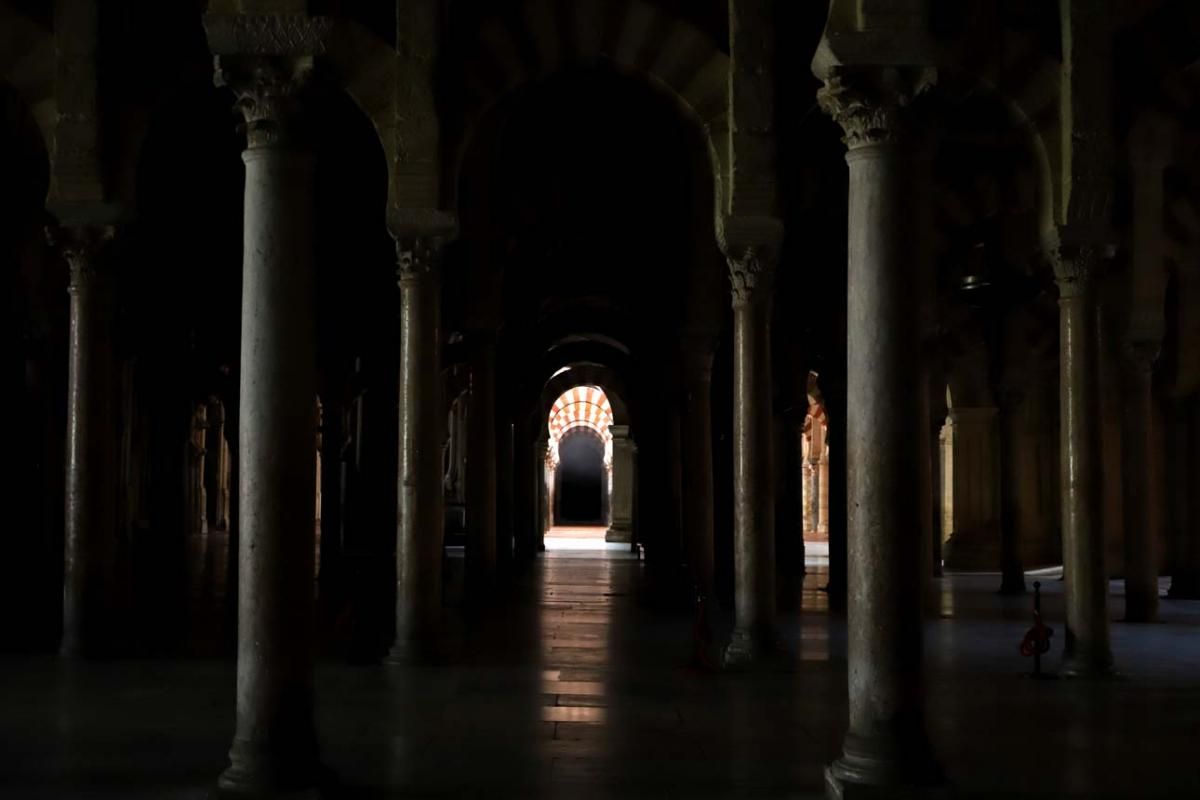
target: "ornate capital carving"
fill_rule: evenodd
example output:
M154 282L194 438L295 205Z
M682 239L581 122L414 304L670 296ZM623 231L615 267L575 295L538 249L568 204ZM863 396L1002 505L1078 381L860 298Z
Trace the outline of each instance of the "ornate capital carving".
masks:
M775 267L776 255L773 249L761 246L749 245L727 252L727 259L730 275L734 308L751 303L769 293Z
M1102 243L1086 242L1082 243L1062 244L1051 254L1055 277L1060 293L1060 299L1072 299L1084 296L1090 291L1101 266L1111 247Z
M397 258L397 275L399 284L402 288L413 285L427 276L436 274L440 261L444 240L440 235L402 235L395 238Z
M818 102L821 108L841 126L844 132L843 140L850 150L895 142L905 137L908 128L907 109L912 102L936 83L937 71L929 67L872 67L858 68L838 67L833 70L818 93Z
M68 226L52 225L46 227L46 238L51 247L57 250L68 263L70 271L69 292L74 293L92 286L106 277L106 272L103 268L103 260L100 255L105 246L114 238L116 228L113 224L95 224L93 225L72 225Z
M304 90L310 85L314 63L311 57L239 56L217 56L215 82L219 86L228 86L237 96L236 107L243 117L248 149L285 145L297 139Z
M322 54L326 51L333 26L332 18L312 17L302 14L213 14L204 16L204 25L210 51L219 56L237 55L282 56L309 56Z

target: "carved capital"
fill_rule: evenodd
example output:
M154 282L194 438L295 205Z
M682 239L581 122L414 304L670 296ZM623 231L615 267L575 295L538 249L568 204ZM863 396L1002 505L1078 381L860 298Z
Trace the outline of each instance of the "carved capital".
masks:
M908 135L908 108L912 102L936 83L937 71L929 67L872 67L860 68L838 67L833 70L818 93L818 102L823 111L833 118L844 131L843 140L850 150L900 141Z
M298 138L304 91L310 86L314 62L310 56L289 57L232 55L216 57L215 84L231 88L237 98L236 107L243 117L248 149L263 148L290 144Z
M46 226L47 242L67 261L70 271L69 291L73 294L93 286L107 277L101 253L115 235L116 227L111 224L97 224L93 225Z
M731 250L726 254L730 274L733 303L735 308L761 299L770 292L777 257L774 248L750 245Z
M402 288L414 285L428 276L435 275L440 264L441 252L444 245L443 237L436 235L403 235L395 238L397 258L397 276L399 284Z
M1097 275L1111 247L1102 243L1094 242L1062 244L1051 254L1056 282L1059 288L1061 299L1072 299L1084 296L1092 289Z

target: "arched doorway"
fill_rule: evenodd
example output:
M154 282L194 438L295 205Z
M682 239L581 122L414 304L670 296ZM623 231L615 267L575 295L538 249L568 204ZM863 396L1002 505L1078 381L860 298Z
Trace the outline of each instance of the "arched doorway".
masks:
M614 458L614 436L621 437L623 455L629 427L615 424L612 406L604 390L597 385L577 385L562 392L551 406L547 418L543 502L543 518L546 529L544 540L547 549L604 548L606 542L629 541L613 534L629 529L632 509L633 459Z
M611 464L605 460L605 440L590 428L578 427L568 432L559 443L559 457L555 481L558 488L554 522L558 526L602 526L607 523L608 489L608 474Z

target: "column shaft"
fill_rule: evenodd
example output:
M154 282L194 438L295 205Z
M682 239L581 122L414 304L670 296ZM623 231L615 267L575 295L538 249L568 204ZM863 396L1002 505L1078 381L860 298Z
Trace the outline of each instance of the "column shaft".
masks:
M853 787L919 786L941 780L925 731L922 680L922 615L923 541L920 462L928 414L922 414L920 336L917 316L927 272L922 261L922 181L916 153L908 147L907 117L894 76L866 71L831 78L819 96L822 104L845 129L849 153L848 332L846 445L848 552L848 648L849 724L842 755L826 773L831 796L848 796ZM927 76L916 70L910 92L918 92Z
M308 790L317 783L317 752L313 716L316 393L313 241L313 168L311 156L282 142L274 130L263 134L251 124L249 146L243 156L245 169L243 280L238 447L239 488L238 559L237 695L236 734L229 754L231 765L220 777L219 785L227 794L251 796ZM274 75L270 81L256 71L235 87L251 110L262 106L274 114L292 101L301 75Z
M1108 588L1103 530L1097 515L1099 474L1096 316L1090 284L1096 248L1085 248L1060 262L1060 449L1062 505L1062 528L1066 615L1064 673L1079 676L1108 674L1113 666L1109 639Z
M692 579L698 592L706 598L711 598L714 586L714 525L711 408L711 373L712 355L708 353L694 353L686 360L685 391L685 412L682 419L683 433L682 447L683 519L688 561L692 568Z
M438 244L428 238L397 238L401 300L401 351L400 370L398 530L396 553L396 635L391 656L402 661L409 655L418 655L432 644L440 626L442 603L443 499L441 454L446 420L441 398L442 390L440 342L440 289L434 264Z
M610 524L605 537L607 542L630 543L633 539L634 494L636 473L635 447L628 426L614 424L610 429L613 437L612 446L612 489L610 513Z
M726 664L734 666L748 663L775 649L775 570L774 477L772 459L773 427L769 346L769 304L766 297L769 290L770 266L752 246L741 257L729 259L734 289L734 338L733 435L735 626L725 657Z
M1168 595L1171 599L1200 599L1200 399L1194 398L1178 402L1168 408L1167 421L1166 451L1171 537L1171 583Z
M483 595L495 580L497 552L497 495L495 400L495 346L489 342L482 342L471 366L467 436L468 440L467 509L468 540L467 545L468 593Z
M65 656L95 655L108 648L114 603L115 537L115 443L113 409L114 368L111 347L111 284L99 262L101 245L113 234L110 228L55 229L51 234L70 264L70 330L68 376L63 609L63 627L60 651Z
M1155 476L1162 473L1151 463L1155 449L1153 438L1153 421L1155 412L1152 383L1152 354L1134 352L1127 365L1123 451L1124 509L1126 518L1124 528L1125 594L1126 600L1125 619L1131 622L1150 622L1157 618L1159 597L1158 584L1159 559L1157 547L1161 518L1152 485Z
M999 412L1000 517L1001 557L1001 579L1000 594L1021 594L1026 591L1020 543L1019 494L1018 486L1020 478L1015 449L1020 433L1018 398L1002 397Z

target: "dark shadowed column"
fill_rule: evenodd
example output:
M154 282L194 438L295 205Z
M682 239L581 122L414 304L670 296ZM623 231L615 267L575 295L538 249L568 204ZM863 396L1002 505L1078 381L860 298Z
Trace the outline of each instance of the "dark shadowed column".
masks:
M922 682L922 581L923 534L918 456L924 449L919 439L926 435L920 397L919 287L924 271L920 263L921 195L906 107L934 78L921 68L880 70L837 67L830 72L818 97L822 107L843 127L848 148L849 182L847 421L848 523L848 645L849 723L842 756L826 771L830 797L892 796L897 790L939 782L940 776L925 730Z
M57 247L70 266L70 328L68 373L66 491L65 514L62 655L71 657L96 655L108 649L115 586L115 442L113 410L113 355L111 349L112 281L101 251L115 232L110 225L53 227L47 232L52 244Z
M999 433L1001 566L1002 573L999 593L1005 595L1021 594L1026 592L1023 562L1020 549L1020 535L1018 486L1020 477L1016 449L1021 427L1019 419L1022 399L1020 390L1015 384L1007 386L1002 385L998 393Z
M1158 353L1157 342L1129 342L1126 355L1123 454L1123 478L1125 490L1125 570L1126 622L1151 622L1157 618L1159 601L1158 581L1159 557L1157 546L1161 517L1152 484L1155 477L1162 472L1151 462L1156 451L1153 422L1156 412L1153 397L1153 365Z
M1200 599L1200 397L1193 397L1167 405L1165 446L1168 504L1171 533L1171 582L1168 597L1172 599Z
M470 370L469 406L467 432L467 484L466 488L468 539L466 550L468 593L476 598L485 598L495 581L497 556L497 493L495 399L495 344L487 338L476 341L476 348Z
M1099 404L1097 377L1097 344L1095 322L1094 274L1101 256L1100 245L1077 244L1064 248L1054 263L1060 294L1060 446L1062 506L1062 531L1066 612L1064 674L1081 677L1109 675L1113 669L1108 616L1108 577L1105 565L1105 546L1099 512Z
M229 755L230 765L217 782L225 797L308 796L317 784L319 771L313 718L316 377L313 241L313 161L302 145L301 97L313 67L311 58L220 57L217 81L233 89L246 122L243 276L238 447L239 476L237 690L236 732Z
M399 233L396 238L399 283L401 294L401 357L400 361L398 529L396 549L396 637L388 660L402 662L431 655L439 632L442 607L443 501L441 454L446 420L442 401L440 295L438 264L443 237L422 233Z
M684 354L684 381L685 405L682 420L682 472L683 500L682 515L688 562L691 566L695 590L711 601L714 585L714 532L711 397L711 381L713 354L709 345L705 343L689 347Z
M730 273L734 314L733 459L735 604L735 626L723 659L728 667L747 666L776 650L775 544L774 503L772 389L770 365L769 326L771 279L782 229L770 226L757 238L740 228L744 223L727 221L725 249Z

